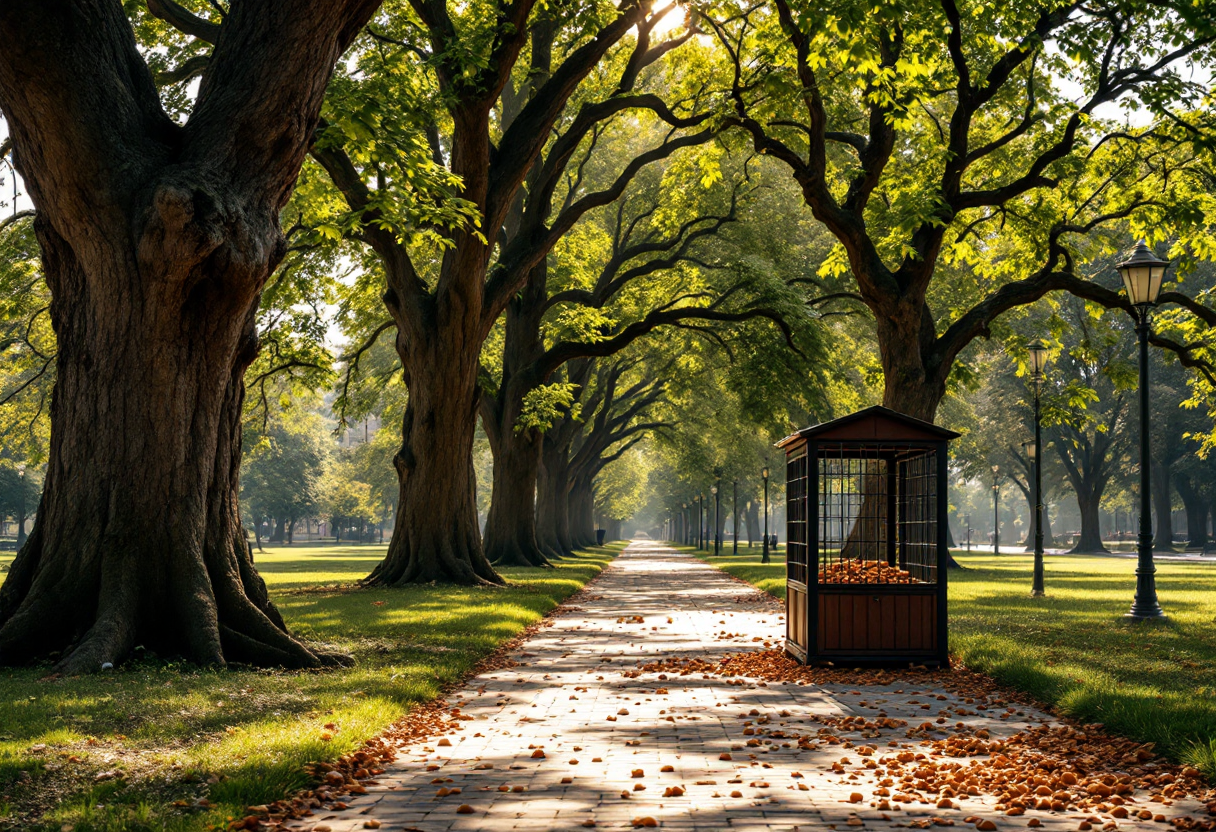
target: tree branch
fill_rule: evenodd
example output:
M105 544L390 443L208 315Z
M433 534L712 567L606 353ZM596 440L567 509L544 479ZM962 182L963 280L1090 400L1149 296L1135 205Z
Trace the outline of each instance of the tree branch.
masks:
M221 28L220 24L213 23L193 14L173 0L147 0L148 11L155 17L167 23L176 30L210 44L215 44Z

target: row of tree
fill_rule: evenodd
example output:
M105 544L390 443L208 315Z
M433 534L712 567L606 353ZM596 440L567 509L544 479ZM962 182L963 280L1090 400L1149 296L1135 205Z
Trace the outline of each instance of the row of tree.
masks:
M1013 10L980 2L704 4L685 10L641 0L595 3L296 0L266 4L14 0L0 8L0 99L15 164L31 196L39 257L24 319L44 328L12 342L20 398L43 403L53 382L46 480L35 527L0 589L0 663L59 653L61 672L92 670L144 643L197 660L312 666L333 661L290 636L251 563L238 510L242 426L284 375L315 387L331 370L323 351L331 302L347 339L335 409L341 420L376 410L399 426L394 529L387 555L368 583L501 582L491 561L538 563L580 544L591 527L596 477L641 435L701 407L706 422L737 399L749 423L790 421L791 408L822 419L848 399L821 395L877 355L870 377L886 405L931 421L971 348L1003 315L1061 289L1118 310L1127 303L1083 269L1140 231L1193 260L1211 249L1207 88L1193 80L1215 37L1211 16L1172 2L1032 3ZM477 525L474 447L479 418L496 459L484 547ZM855 330L874 350L848 353L828 317L861 312L870 323ZM1179 329L1209 324L1216 314L1180 291L1162 297L1189 310ZM756 369L743 379L700 360L711 346ZM673 501L698 471L651 472ZM780 391L793 403L757 414L748 397ZM1164 344L1201 363L1202 338ZM825 235L832 245L810 257L786 257ZM695 400L689 375L723 394Z
M1068 497L1076 500L1079 533L1072 547L1077 552L1105 552L1099 510L1135 512L1134 492L1139 471L1136 346L1132 323L1104 313L1102 307L1071 297L1037 307L1022 320L1011 321L1001 347L985 357L981 384L960 397L955 417L970 427L955 456L959 474L986 489L995 481L1012 483L1029 507L1033 505L1031 478L1032 389L1025 374L1025 342L1031 336L1047 337L1053 348L1041 394L1043 410L1043 484L1045 505ZM1176 538L1172 518L1175 506L1185 508L1187 523L1185 537L1191 547L1206 548L1209 522L1216 500L1216 469L1210 451L1212 420L1204 404L1207 379L1188 371L1172 352L1151 353L1151 445L1155 546L1168 551ZM1208 294L1216 283L1207 265L1186 278L1200 295ZM1032 520L1026 535L1034 536L1033 511L1027 511ZM1052 538L1049 521L1044 536Z

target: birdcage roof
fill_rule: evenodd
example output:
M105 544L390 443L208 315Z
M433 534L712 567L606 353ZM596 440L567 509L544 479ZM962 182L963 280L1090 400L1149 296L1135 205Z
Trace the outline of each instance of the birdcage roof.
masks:
M777 447L786 448L810 439L820 439L862 442L907 441L937 441L958 438L959 433L881 406L873 406L836 419L808 427L786 437L777 443Z

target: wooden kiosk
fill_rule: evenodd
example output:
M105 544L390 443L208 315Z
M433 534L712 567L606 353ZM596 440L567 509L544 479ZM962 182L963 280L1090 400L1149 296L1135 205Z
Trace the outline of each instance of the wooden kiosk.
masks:
M947 445L960 434L879 406L798 431L777 444L786 454L787 486L787 652L804 664L947 664Z

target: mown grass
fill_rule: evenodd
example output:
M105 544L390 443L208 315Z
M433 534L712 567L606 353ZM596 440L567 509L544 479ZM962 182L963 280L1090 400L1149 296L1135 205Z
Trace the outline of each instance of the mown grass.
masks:
M1030 598L1032 558L1019 555L985 556L954 553L965 569L950 573L950 649L963 663L1085 722L1100 722L1116 733L1151 743L1173 758L1200 765L1210 777L1216 777L1216 567L1214 563L1158 562L1157 578L1160 601L1171 619L1163 624L1136 623L1124 619L1135 590L1135 560L1088 556L1048 556L1046 563L1047 598ZM785 598L784 559L766 566L759 563L759 554L705 558L706 560L780 598Z
M70 823L77 832L143 832L147 830L201 830L242 812L246 806L283 798L308 782L301 766L345 754L402 716L412 705L431 700L470 671L480 659L536 621L598 574L623 544L583 552L551 569L504 569L510 586L495 589L442 586L350 591L333 588L365 576L383 555L384 547L277 548L257 556L257 564L289 626L304 639L350 653L357 659L353 668L318 672L239 670L215 671L145 659L102 675L42 682L48 668L0 669L0 828L57 830ZM12 557L0 558L1 571Z

